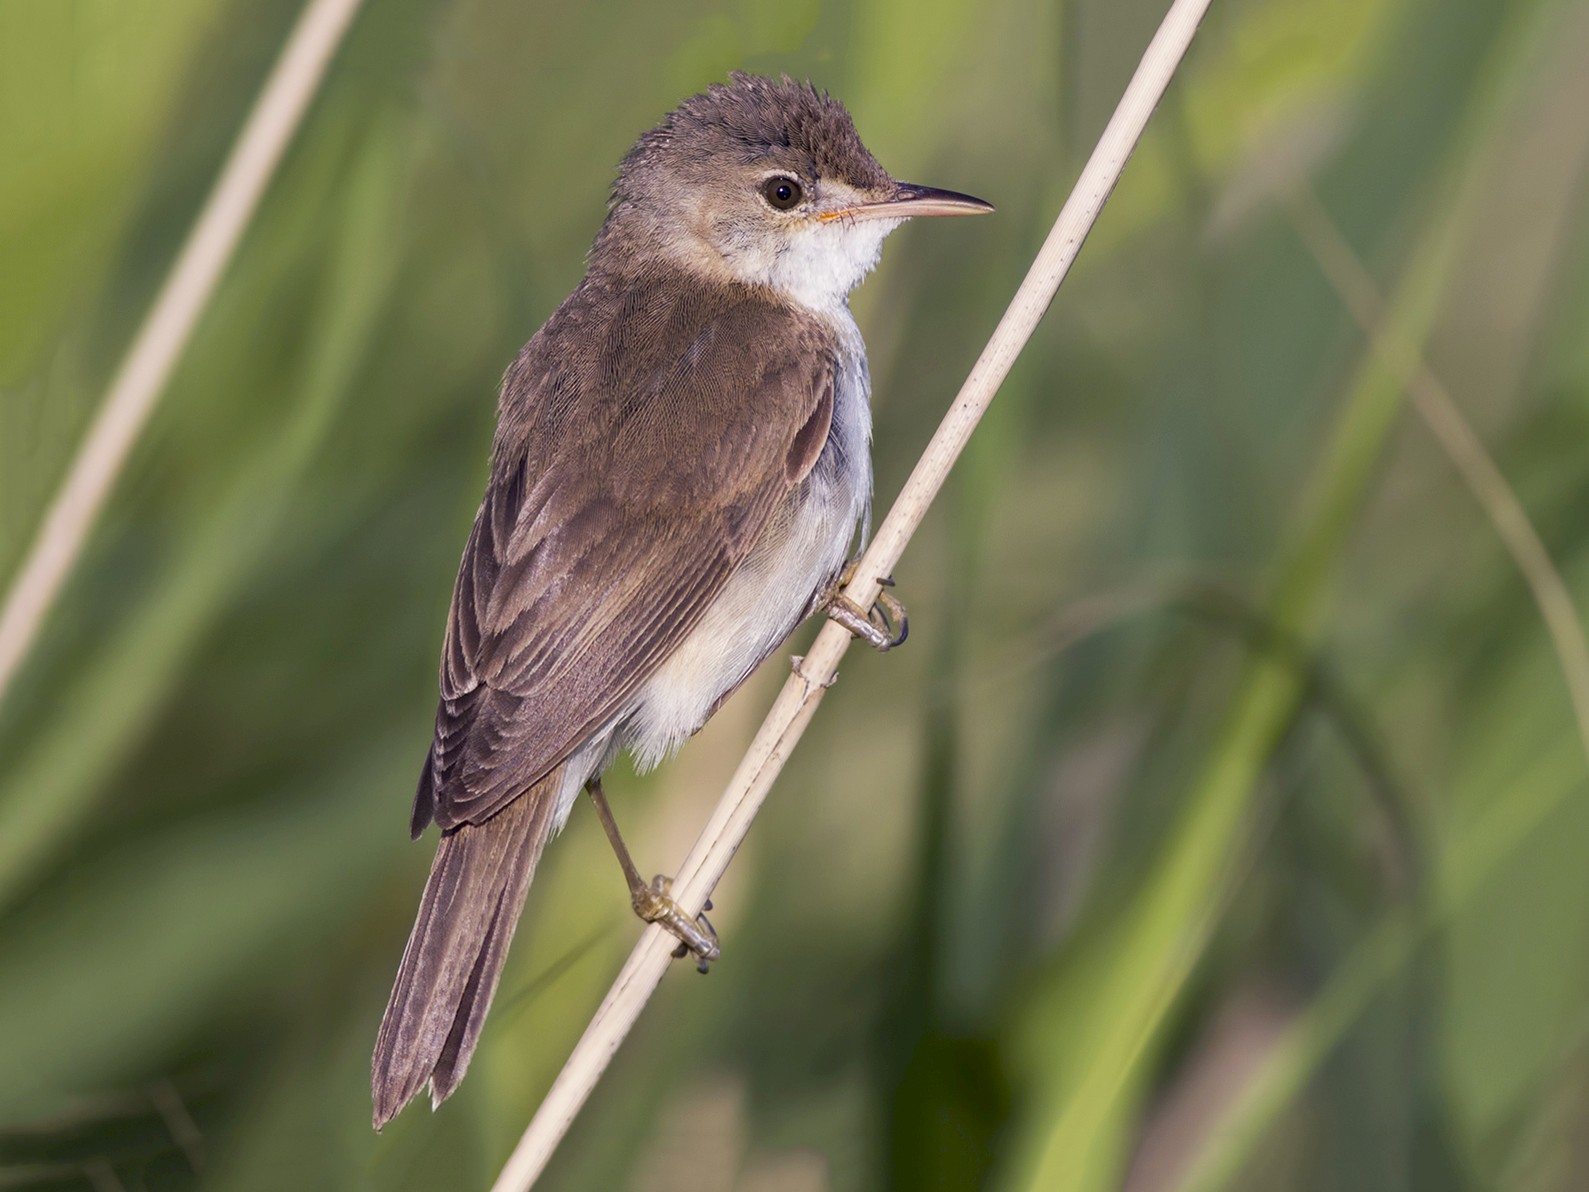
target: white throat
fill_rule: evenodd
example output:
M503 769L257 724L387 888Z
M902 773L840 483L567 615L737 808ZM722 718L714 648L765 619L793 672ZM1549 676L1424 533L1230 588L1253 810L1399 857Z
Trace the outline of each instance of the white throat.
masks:
M904 220L839 220L802 227L771 252L756 246L725 254L730 269L743 281L765 285L806 308L825 313L845 305L848 294L878 263L884 238Z

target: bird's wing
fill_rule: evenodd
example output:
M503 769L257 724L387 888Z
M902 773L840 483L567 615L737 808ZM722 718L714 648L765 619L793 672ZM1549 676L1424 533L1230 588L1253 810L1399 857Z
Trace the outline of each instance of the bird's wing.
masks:
M831 343L814 322L788 312L769 337L767 303L681 304L641 293L627 312L663 328L647 341L675 344L673 351L639 349L623 340L623 324L549 323L504 382L503 417L491 479L462 560L448 621L435 738L416 800L414 832L433 818L443 829L490 817L606 725L691 631L760 536L770 516L813 467L828 438L835 396ZM586 355L575 370L558 366L557 341L577 336Z

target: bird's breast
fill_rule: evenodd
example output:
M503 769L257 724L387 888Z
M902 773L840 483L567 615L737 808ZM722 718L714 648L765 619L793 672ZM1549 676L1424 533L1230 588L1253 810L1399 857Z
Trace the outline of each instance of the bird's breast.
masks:
M835 385L834 412L826 445L813 468L769 522L759 541L689 636L643 686L621 732L641 769L654 765L701 727L716 705L770 655L814 608L816 600L842 570L858 527L868 520L871 494L869 378L862 339L847 309L834 316Z

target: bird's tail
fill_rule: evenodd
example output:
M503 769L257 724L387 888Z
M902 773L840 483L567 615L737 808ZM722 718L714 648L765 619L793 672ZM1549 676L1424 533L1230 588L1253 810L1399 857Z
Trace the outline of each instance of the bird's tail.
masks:
M378 1036L372 1064L374 1123L379 1130L429 1081L435 1105L452 1093L466 1072L496 987L536 864L551 832L553 808L562 768L557 769L485 822L460 826L443 834Z

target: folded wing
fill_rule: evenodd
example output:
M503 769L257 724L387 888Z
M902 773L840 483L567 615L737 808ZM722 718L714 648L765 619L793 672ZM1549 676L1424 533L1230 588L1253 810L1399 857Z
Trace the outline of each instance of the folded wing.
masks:
M833 351L823 326L814 318L738 287L692 289L596 278L588 279L526 348L505 380L491 479L465 550L448 619L435 736L414 806L414 832L433 820L445 829L488 819L623 712L636 691L691 631L763 532L771 515L811 470L826 443L833 410Z

